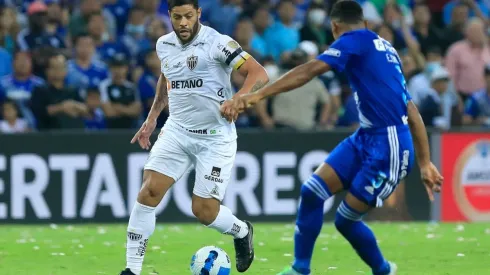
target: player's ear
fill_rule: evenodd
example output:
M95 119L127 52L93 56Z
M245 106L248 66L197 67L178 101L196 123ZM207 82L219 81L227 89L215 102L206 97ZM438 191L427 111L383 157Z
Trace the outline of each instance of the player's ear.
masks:
M366 29L369 29L369 25L367 20L363 20L364 25Z
M198 19L201 19L202 10L203 9L199 7L197 10Z

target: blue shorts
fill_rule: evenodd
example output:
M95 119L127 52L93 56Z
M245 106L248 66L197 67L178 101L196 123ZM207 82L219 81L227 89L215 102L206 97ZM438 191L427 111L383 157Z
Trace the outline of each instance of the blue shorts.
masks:
M410 172L413 166L414 158L414 152L412 138L408 126L403 125L377 129L360 129L340 143L330 154L325 162L332 167L342 182L344 189L349 191L353 195L360 200L373 207L382 207L383 201L391 195L400 181Z

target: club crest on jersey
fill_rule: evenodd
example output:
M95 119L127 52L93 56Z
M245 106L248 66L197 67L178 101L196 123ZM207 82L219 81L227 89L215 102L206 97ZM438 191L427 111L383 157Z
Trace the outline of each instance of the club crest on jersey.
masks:
M193 71L197 65L198 61L198 56L197 56L192 55L187 58L187 65L190 70Z

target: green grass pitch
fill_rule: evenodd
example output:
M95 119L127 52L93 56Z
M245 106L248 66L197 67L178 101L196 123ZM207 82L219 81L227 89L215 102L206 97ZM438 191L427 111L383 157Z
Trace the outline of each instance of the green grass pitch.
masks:
M4 225L0 226L0 275L90 275L105 274L116 275L125 266L125 225L53 225L42 226L16 226ZM371 223L385 256L399 265L399 275L455 275L490 274L490 223L466 224L387 223L386 223ZM207 245L217 245L226 250L234 262L234 253L231 237L218 234L214 231L195 224L178 225L158 224L154 234L149 242L144 267L143 274L188 275L191 256L201 247ZM294 224L256 224L256 259L250 270L244 274L257 275L274 275L292 261ZM316 245L312 269L315 275L371 274L346 242L335 230L332 224L325 224ZM233 269L232 274L240 274Z

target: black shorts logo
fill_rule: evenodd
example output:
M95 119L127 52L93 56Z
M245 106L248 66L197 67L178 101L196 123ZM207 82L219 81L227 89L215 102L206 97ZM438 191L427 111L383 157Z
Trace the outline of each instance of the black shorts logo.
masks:
M218 177L220 177L221 169L222 168L214 167L212 169L211 176Z

